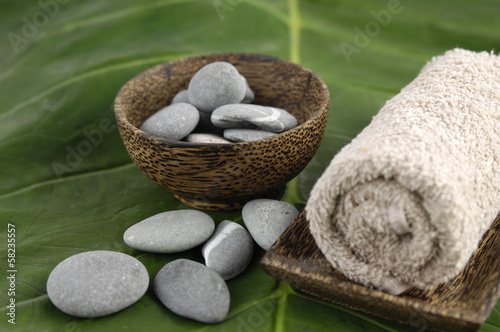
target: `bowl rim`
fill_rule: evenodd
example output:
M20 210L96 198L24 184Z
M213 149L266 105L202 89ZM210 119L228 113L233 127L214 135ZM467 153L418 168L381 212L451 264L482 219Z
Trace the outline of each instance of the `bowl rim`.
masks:
M225 148L235 146L243 147L248 145L252 145L255 142L271 141L288 135L293 132L298 130L316 120L325 112L329 112L330 93L326 84L321 77L310 69L302 65L274 56L265 54L249 52L221 52L217 53L207 53L189 56L175 59L155 65L141 72L130 79L121 87L115 98L114 105L114 112L116 117L132 132L136 135L154 144L163 145L173 148L200 148L200 147L212 149L217 148ZM265 58L276 61L295 66L308 73L319 82L322 94L322 99L316 112L308 119L302 123L291 129L272 136L253 141L244 142L218 143L199 143L168 139L151 134L141 130L129 122L121 105L121 100L124 89L132 82L154 68L176 63L209 56L223 57L227 57L232 55Z

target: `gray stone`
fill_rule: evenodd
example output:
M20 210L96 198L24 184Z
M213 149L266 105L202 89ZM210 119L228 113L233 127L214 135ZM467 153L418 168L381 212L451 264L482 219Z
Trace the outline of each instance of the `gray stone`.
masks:
M297 209L290 203L282 201L270 199L256 199L245 204L242 210L242 217L246 227L258 245L267 251L272 245L296 217L299 213Z
M207 144L213 143L224 144L233 143L229 141L218 135L207 133L192 133L186 137L186 141L188 142L199 143L209 143Z
M243 75L240 76L243 78L246 88L245 95L241 103L250 103L254 100L255 96L254 92L253 91L249 85L246 79Z
M224 137L229 140L235 142L244 142L253 141L264 138L269 137L276 135L276 133L274 133L262 130L246 129L226 129L224 132Z
M202 248L202 254L205 260L205 264L219 274L225 281L238 275L246 269L252 258L253 254L254 246L252 238L246 229L237 223L227 220L223 220L216 228L211 238L206 242Z
M190 103L187 89L186 89L178 92L174 97L171 102L171 104L180 103Z
M176 210L160 213L150 217L132 226L125 231L124 236L124 240L127 245L138 250L155 253L170 253L181 252L195 247L206 241L212 234L215 228L215 224L212 218L208 214L195 210L183 209L185 210Z
M235 67L231 64L226 62L213 62L200 69L192 78L188 87L188 94L190 102L200 110L210 112L222 105L237 103L241 102L245 96L246 90L246 86L239 73Z
M151 134L167 139L180 140L192 132L197 125L200 117L197 109L193 106L187 103L177 103L168 106L155 113L145 120L140 129Z
M228 288L222 277L212 270L204 265L197 262L185 259L178 259L167 264L160 270L154 279L153 284L153 289L156 295L167 308L178 315L192 319L203 323L212 324L218 323L223 321L227 315L230 305L230 296Z
M283 109L266 106L243 104L227 104L229 105L224 105L214 110L211 117L212 122L215 126L223 128L244 128L250 124L257 126L260 129L277 133L285 131L297 126L297 121L295 117Z
M142 263L133 257L119 252L107 251L90 251L74 255L62 261L53 269L48 278L47 285L47 294L52 303L60 310L70 315L85 318L95 318L115 313L131 305L140 299L145 293L149 284L148 272Z

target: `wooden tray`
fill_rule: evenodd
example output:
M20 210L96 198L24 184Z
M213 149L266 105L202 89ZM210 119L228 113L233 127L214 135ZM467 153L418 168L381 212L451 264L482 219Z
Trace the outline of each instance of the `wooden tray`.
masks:
M490 229L483 238L478 249L461 274L451 281L428 291L412 289L398 296L392 295L371 289L351 281L333 268L320 251L309 231L308 222L302 212L264 256L261 262L262 268L272 276L289 283L297 290L343 306L376 316L421 328L426 325L429 329L440 331L476 331L485 321L499 298L500 272L500 217L495 220Z

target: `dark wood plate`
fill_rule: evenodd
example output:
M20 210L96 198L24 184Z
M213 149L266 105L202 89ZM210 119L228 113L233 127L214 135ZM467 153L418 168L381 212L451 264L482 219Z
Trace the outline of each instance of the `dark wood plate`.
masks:
M479 248L472 257L461 274L451 281L428 291L412 289L398 296L387 294L353 282L334 269L322 254L309 231L308 222L302 212L264 256L261 262L262 268L272 276L289 283L297 290L340 305L379 317L418 327L425 325L431 329L439 331L476 331L484 323L500 296L500 218L496 219L480 243Z

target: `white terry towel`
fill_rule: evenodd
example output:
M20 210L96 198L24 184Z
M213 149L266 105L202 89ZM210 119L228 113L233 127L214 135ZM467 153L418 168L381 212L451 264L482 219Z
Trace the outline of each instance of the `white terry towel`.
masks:
M492 223L500 208L500 57L486 52L477 53L460 49L454 49L434 58L424 66L417 78L386 103L368 126L335 156L314 187L305 209L311 232L318 246L334 267L352 280L397 295L412 286L422 289L428 289L453 278L463 269L477 247L482 236Z

